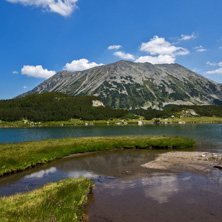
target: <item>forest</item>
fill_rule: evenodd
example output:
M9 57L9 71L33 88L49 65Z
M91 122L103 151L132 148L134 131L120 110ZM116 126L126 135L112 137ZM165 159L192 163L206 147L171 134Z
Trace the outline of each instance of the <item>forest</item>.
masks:
M93 96L72 96L61 93L55 92L51 92L49 93L37 94L33 94L22 98L18 98L6 100L0 100L0 120L5 121L18 121L24 119L36 122L55 121L64 121L68 120L72 118L76 118L84 120L104 120L114 118L119 118L124 116L128 114L128 110L113 109L106 107L101 106L99 107L92 107L92 100L101 100L97 97Z

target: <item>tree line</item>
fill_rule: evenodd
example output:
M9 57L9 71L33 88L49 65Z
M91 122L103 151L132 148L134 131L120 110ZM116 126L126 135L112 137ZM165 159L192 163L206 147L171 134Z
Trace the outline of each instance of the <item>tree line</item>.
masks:
M97 97L93 96L72 96L61 93L55 92L49 92L51 93L35 94L20 98L5 100L0 100L0 120L5 121L18 121L23 119L27 119L31 121L39 122L52 121L66 121L72 118L76 118L84 120L106 120L112 118L118 118L122 117L127 114L129 114L127 110L116 109L112 109L108 107L92 107L92 100L101 100Z

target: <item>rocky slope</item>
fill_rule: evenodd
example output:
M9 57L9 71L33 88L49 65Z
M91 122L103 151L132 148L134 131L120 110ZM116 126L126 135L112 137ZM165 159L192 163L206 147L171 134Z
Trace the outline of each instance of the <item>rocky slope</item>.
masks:
M218 104L222 104L222 85L208 79L191 71L180 65L176 64L163 64L155 65L148 63L136 63L128 61L120 61L114 63L89 69L88 70L73 72L63 71L59 72L32 90L19 96L20 97L35 93L54 92L60 92L72 95L94 95L100 97L104 103L104 105L116 108L128 108L126 109L142 108L146 109L150 107L155 108L161 108L171 104L182 105L190 105L194 104L199 105Z

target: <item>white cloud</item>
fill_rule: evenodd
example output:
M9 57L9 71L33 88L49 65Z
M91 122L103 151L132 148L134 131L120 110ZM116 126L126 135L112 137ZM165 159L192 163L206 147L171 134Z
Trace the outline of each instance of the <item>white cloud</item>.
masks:
M206 72L206 74L222 74L222 68L220 68L218 69Z
M20 3L24 5L25 6L34 6L43 8L45 10L52 12L57 13L63 16L69 16L77 7L76 3L77 3L78 0L5 0L12 3Z
M193 32L192 35L184 35L182 34L180 39L178 40L183 41L184 41L196 38L196 36Z
M175 62L175 57L173 57L169 55L160 55L156 57L152 56L142 56L135 60L135 62L142 63L148 62L154 64L161 64L165 63L170 64Z
M22 69L21 68L21 72L24 76L25 75L37 78L45 78L45 79L50 77L54 75L55 74L57 73L54 71L50 71L46 69L42 69L44 68L40 65L35 66L25 65L24 65Z
M13 74L18 74L18 71L12 71Z
M207 62L206 64L210 66L217 66L217 63L208 61Z
M29 88L27 86L23 86L24 90L25 89Z
M208 50L206 49L201 45L199 46L194 47L194 49L198 52L203 52Z
M130 54L131 53L127 53L120 51L118 51L114 53L114 55L121 58L122 59L126 59L129 60L127 59L131 60L135 60L135 59L134 55Z
M219 62L219 63L207 61L207 63L206 64L210 66L222 66L222 62Z
M177 55L185 55L189 54L189 51L186 49L181 47L177 47L173 45L169 42L165 40L165 38L154 36L149 42L143 43L142 44L140 48L140 50L151 54L152 55L169 55L173 57L174 57Z
M63 69L70 71L80 71L92 68L98 66L105 65L101 63L99 64L98 64L94 62L89 62L89 60L83 58L83 59L78 60L74 60L70 63L66 63L66 64Z
M123 46L119 45L112 45L108 47L108 50L117 50L121 48Z
M167 63L167 64L174 63L176 59L176 56L181 55L185 55L189 54L189 51L186 49L181 47L177 47L175 46L171 43L165 40L165 38L156 36L155 36L149 41L145 43L142 43L139 50L147 53L151 55L146 56L142 56L135 60L135 62L141 62L141 63L145 62L149 62L154 64L158 64Z

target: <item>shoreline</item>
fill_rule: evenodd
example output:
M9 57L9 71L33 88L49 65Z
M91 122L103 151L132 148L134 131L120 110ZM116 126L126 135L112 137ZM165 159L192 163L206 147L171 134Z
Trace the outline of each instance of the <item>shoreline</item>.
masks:
M90 121L75 119L68 121L61 121L41 122L37 122L27 121L29 120L10 122L0 121L0 129L15 128L34 128L55 127L68 127L89 126L120 126L129 125L129 126L133 125L133 126L137 125L141 126L145 125L170 124L222 124L222 118L220 117L190 117L188 118L175 118L161 119L159 118L150 120L138 119L133 119L127 120L123 119L105 120L100 120Z

